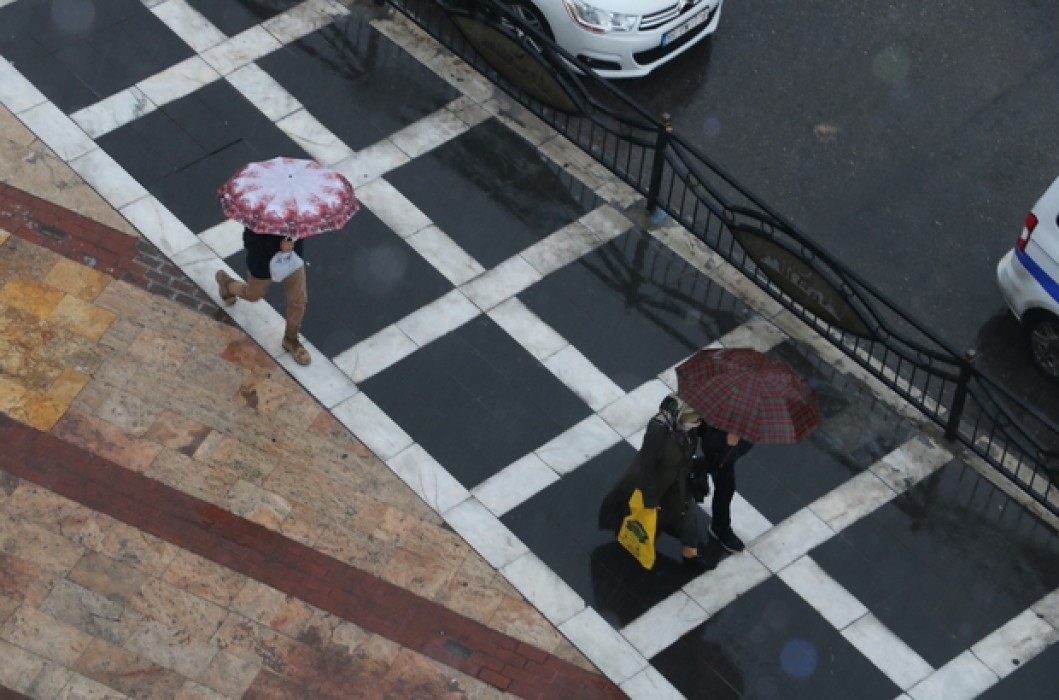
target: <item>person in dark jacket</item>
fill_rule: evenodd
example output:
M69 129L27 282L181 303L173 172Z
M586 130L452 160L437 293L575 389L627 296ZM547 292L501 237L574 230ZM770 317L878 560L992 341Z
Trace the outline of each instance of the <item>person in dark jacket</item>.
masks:
M269 264L276 253L293 251L304 259L303 241L276 235L259 234L248 228L244 228L243 237L249 280L245 283L234 279L222 269L216 273L219 295L226 304L232 305L240 298L254 303L264 297L272 282ZM282 345L299 365L309 365L312 357L298 339L308 300L305 267L303 266L282 281L286 302L286 326Z
M624 518L629 514L628 502L635 488L641 489L645 507L658 509L658 529L681 540L684 563L703 564L698 554L698 534L697 507L689 492L689 474L698 439L696 430L702 421L696 412L673 395L663 401L659 411L648 424L642 446L636 458L619 481L604 498L598 514L598 527L619 532Z
M712 520L709 527L709 534L726 550L731 553L743 552L745 546L741 539L732 531L730 508L736 489L735 464L737 460L751 449L754 445L738 435L703 423L698 430L699 440L702 456L695 458L694 476L693 482L705 484L704 471L709 473L714 482L714 493L712 503ZM693 495L699 500L704 499L706 494L702 492Z

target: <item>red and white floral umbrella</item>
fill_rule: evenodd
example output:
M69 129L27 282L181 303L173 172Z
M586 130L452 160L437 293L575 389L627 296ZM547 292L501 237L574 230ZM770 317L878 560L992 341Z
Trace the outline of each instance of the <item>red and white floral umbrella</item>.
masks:
M245 165L218 190L218 196L225 216L238 222L258 233L280 235L296 239L342 228L360 208L351 184L344 176L311 160L279 157Z

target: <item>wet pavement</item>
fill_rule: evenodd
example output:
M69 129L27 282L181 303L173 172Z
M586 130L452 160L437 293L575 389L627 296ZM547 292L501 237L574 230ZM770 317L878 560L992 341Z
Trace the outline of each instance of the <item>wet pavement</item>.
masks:
M476 558L538 612L543 629L568 643L526 653L562 656L572 668L595 668L632 698L1047 698L1054 693L1059 616L1059 541L1054 526L981 473L975 464L674 225L645 226L642 201L408 24L371 4L173 0L63 5L19 0L0 4L0 102L193 282L212 296L217 268L244 275L239 226L223 220L213 191L244 162L282 155L313 158L348 175L365 207L341 230L306 241L310 301L303 330L314 364L300 368L281 348L283 298L277 287L261 305L238 303L211 323L247 336L306 392L300 415L313 415L310 404L351 434L369 469L407 490L395 506L450 536L443 551ZM643 571L595 524L598 501L629 462L660 399L676 385L673 367L697 349L712 344L756 347L792 364L819 394L825 423L798 446L760 446L741 461L733 518L748 553L728 557L707 538L708 502L700 517L704 554L717 565L705 574L680 565L677 543L662 538L655 570ZM436 588L413 575L431 547L383 562L361 551L381 536L363 515L345 523L342 499L357 501L359 487L303 489L289 451L237 461L251 483L319 513L317 523L349 529L349 540L309 537L302 561L325 555L374 576L429 598ZM354 602L321 609L464 673L454 697L515 690L521 673L501 664L492 675L370 615ZM299 697L309 685L223 687L195 665L167 663L140 634L128 649L211 690L201 697ZM179 473L172 464L146 469L147 477L241 517L238 483ZM79 652L52 657L14 632L49 611L26 599L0 610L0 640L83 674ZM0 657L0 683L32 697L54 697L14 672ZM310 581L280 587L293 600L320 605ZM269 531L293 538L297 523L275 514L261 522ZM217 555L215 562L261 582L260 572ZM142 434L154 425L143 417L125 426ZM255 385L255 402L273 388ZM452 581L435 570L426 581Z

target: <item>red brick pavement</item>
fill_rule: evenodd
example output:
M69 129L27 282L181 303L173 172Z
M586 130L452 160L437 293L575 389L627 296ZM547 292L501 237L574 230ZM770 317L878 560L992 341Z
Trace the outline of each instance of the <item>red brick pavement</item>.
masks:
M619 688L606 679L499 632L261 526L0 414L0 469L268 585L510 693L525 698L625 698ZM8 232L143 288L152 289L136 239L0 183L0 223ZM307 684L319 698L356 698L358 669L340 668L322 657L308 664L317 674ZM246 697L274 697L289 680L262 673ZM22 697L7 690L0 687L0 697ZM174 289L158 290L173 298Z

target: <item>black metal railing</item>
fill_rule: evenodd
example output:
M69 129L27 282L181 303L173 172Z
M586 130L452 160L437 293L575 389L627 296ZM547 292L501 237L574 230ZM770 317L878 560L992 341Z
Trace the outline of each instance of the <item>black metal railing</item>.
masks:
M667 116L655 117L607 81L509 13L498 0L386 0L514 99L646 198L648 211L663 210L839 350L945 430L946 437L963 443L1053 513L1059 513L1059 429L1053 422L976 368L972 357L959 353L861 277L813 243L811 239L740 184L674 130ZM492 25L536 54L537 61L556 73L576 110L557 108L540 100L487 61L454 22L468 16ZM748 242L759 241L795 260L797 269L786 271L762 263L762 256L748 255ZM815 288L800 292L798 280L809 278L831 293L830 302L820 305ZM842 308L830 316L828 304Z

